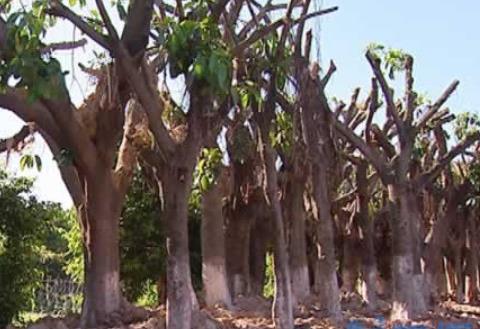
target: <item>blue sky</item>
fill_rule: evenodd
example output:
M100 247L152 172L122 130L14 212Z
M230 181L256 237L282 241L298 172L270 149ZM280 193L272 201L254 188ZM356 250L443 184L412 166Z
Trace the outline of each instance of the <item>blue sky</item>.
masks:
M312 21L314 31L319 32L321 64L327 65L330 59L334 60L338 69L328 87L329 96L348 99L352 90L357 86L368 87L372 73L364 56L365 47L372 42L381 43L388 47L400 48L412 54L415 58L415 87L418 91L426 93L429 98L435 99L453 79L459 79L461 83L457 91L448 104L453 112L471 111L476 112L480 107L480 70L478 62L480 58L480 47L476 38L480 30L480 21L477 16L480 11L480 2L472 0L442 1L425 0L419 1L408 0L400 1L378 0L346 0L342 1L324 0L316 0L319 6L327 7L336 5L340 7L339 11ZM18 157L11 157L7 169L18 174L36 177L35 191L41 199L56 201L68 206L71 202L47 147L39 140L33 147L32 152L42 155L44 165L40 174L34 171L18 172ZM22 123L6 111L0 111L0 136L6 137L17 131ZM73 28L67 23L61 23L49 37L56 40L72 39ZM70 52L61 54L64 69L71 70L71 62L85 59L89 48L85 50L77 50L73 59ZM82 94L77 84L72 84L72 93L78 103ZM77 76L84 92L88 89L88 83L77 71ZM369 90L363 88L363 96Z

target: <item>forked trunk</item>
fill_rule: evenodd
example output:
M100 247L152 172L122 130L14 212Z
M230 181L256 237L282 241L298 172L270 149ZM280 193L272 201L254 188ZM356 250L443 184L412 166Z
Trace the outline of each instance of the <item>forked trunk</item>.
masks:
M188 198L191 191L194 164L184 159L181 161L172 159L162 173L161 182L164 189L164 199L165 215L167 226L166 234L167 238L167 329L179 329L192 328L192 318L198 309L198 305L195 293L192 286L189 256L188 221Z
M86 280L85 285L85 301L82 313L82 323L87 327L116 324L121 320L112 317L120 313L122 305L119 271L119 243L118 236L121 205L115 190L110 170L106 169L93 178L87 180L87 203L86 212L88 226L85 233L87 256L85 271Z
M221 191L218 185L214 184L209 190L203 193L202 204L202 221L201 225L202 257L202 271L203 287L205 295L205 302L207 306L213 306L216 304L220 304L228 308L231 307L231 296L228 286L225 255L225 231L222 207L223 208Z

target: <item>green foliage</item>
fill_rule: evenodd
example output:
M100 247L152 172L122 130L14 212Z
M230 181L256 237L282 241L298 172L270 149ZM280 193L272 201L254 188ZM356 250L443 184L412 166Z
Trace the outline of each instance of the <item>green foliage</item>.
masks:
M266 258L265 280L263 288L263 296L266 298L271 298L274 296L275 290L275 284L274 263L273 254L271 253L267 253Z
M145 281L142 287L142 292L140 296L136 299L136 303L138 306L145 307L153 307L157 306L159 302L158 297L159 299L158 295L155 282L148 280L146 281Z
M67 275L77 283L84 283L84 271L83 246L82 235L75 210L71 209L66 216L67 218L66 225L59 231L62 237L67 243L66 250L64 257L63 269Z
M142 304L147 303L151 305L158 302L151 290L151 286L165 274L166 259L165 236L165 228L161 219L161 211L158 198L138 171L135 175L127 197L121 217L120 240L121 270L121 276L125 295L128 300L136 301Z
M229 155L233 161L236 161L242 163L246 161L255 155L255 149L256 145L247 126L243 125L236 128L231 139L229 142L230 145L229 150Z
M475 113L464 112L458 115L454 123L454 133L457 139L462 140L470 135L479 131L480 129L480 117Z
M284 112L277 112L273 126L270 132L270 138L272 146L279 150L282 154L289 155L291 152L293 144L293 118L291 114Z
M394 79L396 73L403 71L405 68L405 64L407 59L410 55L402 50L400 49L387 48L384 46L376 43L372 43L367 46L367 50L375 57L382 60L384 64L384 69L386 69L388 73L389 79Z
M34 101L39 98L45 98L47 99L58 98L66 95L66 89L64 76L66 73L62 72L60 64L50 53L43 50L45 45L42 41L48 27L54 24L54 21L48 21L45 13L46 1L38 0L32 2L31 8L27 8L23 6L17 11L10 12L6 20L7 32L6 48L0 63L0 86L4 88L14 81L14 87L21 87L28 90L29 101Z
M31 169L35 166L38 171L41 171L42 167L42 163L41 159L38 155L24 154L20 159L20 164L19 162L20 168L21 170L25 170L26 168Z
M217 147L213 148L204 148L201 153L200 158L197 164L194 185L198 187L201 192L207 191L215 182L219 174L221 167L222 154L221 150Z
M169 56L170 72L173 78L181 74L192 73L195 79L206 82L214 93L225 95L230 91L231 67L231 57L226 47L221 41L219 26L213 22L209 16L200 20L193 20L187 19L179 22L171 21L167 21L170 32L166 41L166 47Z
M240 84L232 88L232 96L235 104L241 106L241 108L245 109L253 103L261 104L262 99L260 89L257 84L250 80L245 80Z
M0 215L0 288L0 327L3 327L19 316L19 312L30 310L34 305L34 292L43 276L50 275L61 270L58 262L64 246L58 236L56 229L59 223L63 222L63 212L59 206L54 204L39 202L31 195L32 181L22 178L16 178L8 176L2 171L0 175L0 207L2 211Z
M413 157L416 159L420 160L426 153L428 149L429 145L429 140L427 136L417 136L414 146L413 151Z

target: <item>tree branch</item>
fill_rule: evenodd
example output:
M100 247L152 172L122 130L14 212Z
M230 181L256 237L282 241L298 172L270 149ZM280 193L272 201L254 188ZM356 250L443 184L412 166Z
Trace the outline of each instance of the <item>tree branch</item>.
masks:
M437 100L434 104L430 105L427 112L421 117L416 125L415 125L417 130L422 130L425 126L433 116L437 113L440 108L448 99L453 93L455 91L459 84L459 80L454 80Z
M174 151L175 147L175 143L169 134L163 123L162 115L163 109L163 103L158 94L153 88L140 74L133 64L127 49L122 45L120 45L120 55L119 60L128 78L128 82L138 97L139 100L149 119L149 127L155 137L157 143L162 152L165 159L168 159L168 155Z
M321 79L320 84L321 88L324 89L328 83L332 75L336 72L337 68L333 60L331 60L330 63L329 68L327 72L323 78Z
M131 56L135 56L140 53L144 52L148 44L151 27L151 23L153 11L153 0L136 0L130 5L125 25L122 33L121 40L125 45Z
M48 53L61 50L70 50L81 47L85 46L87 44L87 40L86 39L82 39L77 41L64 42L52 43L48 45L41 50L42 53Z
M119 37L117 32L109 16L104 4L103 5L103 0L95 0L98 9L103 22L104 22L106 28L110 38L112 39L115 44L119 42Z
M444 155L440 158L435 166L428 171L422 175L416 180L415 185L420 189L426 185L430 183L437 178L444 168L446 166L458 155L463 152L475 142L480 140L480 131L470 135L461 142L451 149L448 153Z
M107 50L111 52L113 49L108 37L96 31L87 23L79 16L72 11L58 0L50 0L50 6L46 12L50 15L63 18L68 20L77 27L84 33L101 46Z
M61 131L53 118L47 108L38 102L30 104L27 101L27 96L25 91L13 88L8 88L4 93L0 93L0 107L12 112L22 119L25 122L35 122L38 127L53 138L58 141L63 139Z
M395 105L391 89L390 88L380 67L380 60L373 55L370 51L367 50L366 57L371 66L373 71L376 78L379 83L385 98L386 102L387 113L392 117L399 133L403 135L403 124Z
M405 122L410 125L412 121L415 108L415 94L413 88L414 79L413 76L413 56L407 55L405 66L405 80L406 84L405 89L406 114Z
M4 152L5 151L9 152L11 149L15 149L17 145L24 141L32 132L32 128L28 125L26 125L21 128L19 132L8 138L0 140L0 152Z
M388 179L389 174L388 171L387 164L383 162L380 154L375 150L368 145L350 129L332 115L330 113L330 119L332 123L334 128L350 143L362 153L365 157L375 168L382 179Z
M366 120L365 131L365 141L366 141L369 146L371 142L371 135L370 135L373 118L379 106L378 103L378 85L375 78L372 78L371 81L372 88L371 90L370 97L369 112Z

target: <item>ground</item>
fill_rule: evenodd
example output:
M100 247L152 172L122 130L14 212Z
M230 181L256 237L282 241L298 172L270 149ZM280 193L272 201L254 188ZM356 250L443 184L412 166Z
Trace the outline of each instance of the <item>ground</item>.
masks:
M368 312L357 296L351 296L342 299L344 320L340 323L334 323L325 318L324 314L314 299L308 301L308 305L301 305L296 312L295 329L316 329L339 328L357 329L370 328L381 329L385 328L404 329L425 329L429 328L446 329L469 329L480 328L480 306L464 305L453 302L445 302L438 305L435 310L425 317L406 324L390 323L388 319L389 303L383 302L380 310L375 314ZM198 329L269 329L274 327L270 318L270 301L258 298L240 298L236 304L234 310L227 310L221 307L203 308L201 312L200 320L196 321ZM161 306L149 312L149 316L147 320L130 324L122 327L128 329L165 329L165 307ZM73 316L65 318L53 318L49 317L39 320L27 328L29 329L75 329L78 323L77 317Z

